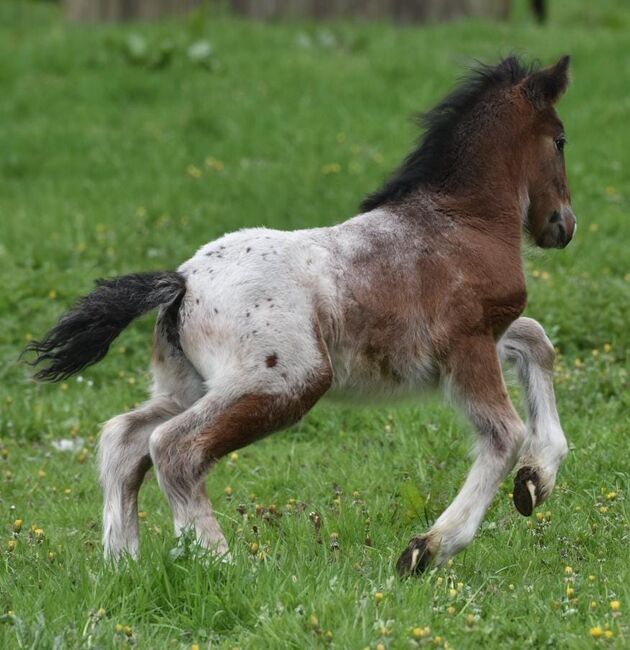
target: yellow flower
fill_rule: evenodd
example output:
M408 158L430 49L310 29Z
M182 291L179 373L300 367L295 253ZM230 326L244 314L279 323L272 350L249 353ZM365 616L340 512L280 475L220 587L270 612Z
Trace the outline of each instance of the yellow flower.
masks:
M386 650L385 645L382 643L378 643L376 646L376 650Z
M195 643L191 645L191 650L200 650L200 648L199 644Z
M455 607L453 606L449 606L447 609L447 613L450 615L454 615L456 612L457 611Z
M569 586L567 586L566 590L566 594L568 598L573 598L575 595L575 590L573 587Z
M138 514L139 519L142 520L146 520L148 515L149 514L145 511L139 511Z
M573 568L570 566L565 566L564 571L566 575L572 575L573 573Z
M224 168L224 163L221 161L213 157L209 157L205 159L205 164L207 167L216 171L222 171Z
M21 530L23 525L23 520L21 519L16 519L13 524L13 531L18 534Z
M592 637L596 639L600 638L603 634L603 629L599 626L595 626L590 629L590 633Z
M451 588L449 590L449 596L452 598L456 598L457 594L458 594L457 589Z
M327 175L340 173L341 169L341 164L334 162L336 163L330 163L323 165L322 170L321 170L323 174Z
M610 353L612 350L612 345L609 343L605 343L603 347L604 352L606 353Z
M594 600L590 602L590 608L592 609L596 609L598 605L597 601L594 601Z
M231 496L233 493L233 488L230 486L226 486L224 489L224 494L225 492L226 496Z
M384 598L384 594L381 592L376 592L374 595L375 602L378 604L382 602Z
M101 607L97 610L96 615L99 619L101 619L105 617L107 612L105 611L107 610Z
M617 492L613 491L606 493L606 499L610 501L614 500L616 499L618 495Z
M610 602L610 606L613 611L620 611L621 607L621 602L618 600L614 600Z
M33 531L32 531L36 539L40 540L43 539L44 535L44 530L41 528L34 528Z
M256 554L257 553L259 549L259 544L256 542L254 542L250 544L250 551L252 554Z
M120 633L122 632L124 628L123 625L119 624L116 624L114 629L116 633Z
M607 640L609 640L613 638L614 634L612 630L608 629L609 630L605 630L604 635Z
M588 578L589 582L594 583L596 580L596 576L594 575L589 575Z
M197 179L202 176L202 171L197 166L190 164L187 169L187 173L193 178Z
M54 562L56 558L56 553L52 551L51 550L48 554L48 559L50 562Z
M319 626L319 621L317 616L313 614L313 615L310 616L309 621L309 622L312 628L313 626L314 628Z
M476 617L473 613L469 613L466 618L466 624L470 626L472 626L476 621Z
M48 296L50 300L54 300L57 298L57 294L56 290L53 289L49 291Z
M7 543L7 549L9 552L13 552L15 549L17 545L17 541L15 540L9 540Z
M239 458L239 454L236 452L232 452L230 455L230 460L233 461L237 461Z

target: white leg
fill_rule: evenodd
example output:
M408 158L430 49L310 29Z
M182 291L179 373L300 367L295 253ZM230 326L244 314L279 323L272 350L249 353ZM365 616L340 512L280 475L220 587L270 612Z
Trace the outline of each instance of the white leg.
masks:
M455 395L465 408L479 435L478 454L460 492L427 533L413 538L398 561L397 568L402 575L423 571L431 564L439 565L471 543L482 521L502 482L512 468L525 437L525 426L518 416L507 394L494 342L491 338L466 341L453 353L448 361L448 379Z
M522 514L529 515L535 506L548 498L555 484L557 473L568 452L568 445L559 420L553 386L553 376L554 350L542 327L534 320L527 318L518 318L507 331L499 343L499 351L502 358L516 365L520 382L525 390L525 401L528 414L526 441L521 451L515 483L514 498L516 507Z
M135 411L117 416L107 422L102 431L99 447L100 473L104 499L103 514L103 539L105 556L115 560L125 553L137 558L139 550L139 539L137 509L137 495L147 470L152 466L149 454L149 438L155 427L173 415L175 406L172 402L166 402L162 400L152 400Z

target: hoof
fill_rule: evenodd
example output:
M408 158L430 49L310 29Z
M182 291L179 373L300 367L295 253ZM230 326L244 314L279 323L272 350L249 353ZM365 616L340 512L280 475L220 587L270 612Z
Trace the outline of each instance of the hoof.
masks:
M515 477L514 482L513 498L514 504L519 513L525 516L531 516L536 505L541 502L540 493L540 481L538 473L532 467L521 467L518 471Z
M426 537L419 536L413 538L397 562L397 570L401 577L405 577L423 572L430 566L432 559L432 554L428 547L428 541Z

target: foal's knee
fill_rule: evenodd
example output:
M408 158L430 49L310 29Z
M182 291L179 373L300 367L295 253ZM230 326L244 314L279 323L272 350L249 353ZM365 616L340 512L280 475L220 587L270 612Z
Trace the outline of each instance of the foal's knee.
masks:
M155 429L149 438L149 453L157 472L159 482L170 497L177 497L181 500L187 500L191 491L203 476L203 467L196 455L195 447L185 442L185 434L170 422L166 422Z
M104 482L109 476L112 470L117 471L120 459L124 452L125 441L128 429L127 422L127 415L118 415L105 423L101 432L99 442L99 462L101 474L101 481Z
M548 371L552 371L555 359L555 350L543 327L536 320L522 316L514 322L508 329L501 341L501 351L508 360L527 364L532 362Z

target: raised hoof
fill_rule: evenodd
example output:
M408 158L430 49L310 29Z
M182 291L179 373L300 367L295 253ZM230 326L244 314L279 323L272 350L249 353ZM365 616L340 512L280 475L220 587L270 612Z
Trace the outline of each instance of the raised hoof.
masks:
M397 570L401 577L406 577L424 572L431 565L432 556L428 546L428 542L426 537L419 536L413 538L397 562Z
M538 474L532 467L523 467L518 470L514 480L513 500L516 508L519 513L525 516L531 516L535 507L540 501L540 482Z

